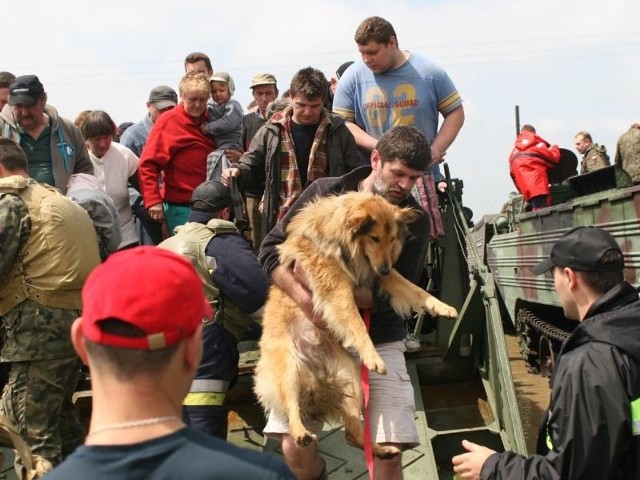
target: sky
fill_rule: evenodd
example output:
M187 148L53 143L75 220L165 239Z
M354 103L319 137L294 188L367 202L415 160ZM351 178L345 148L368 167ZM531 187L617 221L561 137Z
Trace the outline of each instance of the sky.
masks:
M214 69L228 71L236 82L236 97L245 107L251 99L249 83L254 73L269 72L275 75L283 92L298 69L309 66L322 70L329 79L341 63L359 58L353 35L362 19L376 14L393 23L400 47L427 56L445 68L464 100L466 122L446 156L452 176L464 180L463 204L473 210L475 221L485 214L497 213L514 188L508 172L508 157L515 138L515 106L519 106L521 124L531 123L548 142L574 151L574 134L584 129L591 133L596 143L606 146L613 162L617 138L635 121L640 121L640 3L636 0L540 0L533 2L510 0L370 0L366 1L310 0L233 1L203 0L162 1L138 0L101 2L61 0L24 0L3 5L3 50L0 56L0 70L38 75L48 94L48 100L63 116L72 119L83 109L103 109L118 123L139 120L145 115L149 90L162 83L176 88L183 74L183 58L192 51L202 51L211 57Z

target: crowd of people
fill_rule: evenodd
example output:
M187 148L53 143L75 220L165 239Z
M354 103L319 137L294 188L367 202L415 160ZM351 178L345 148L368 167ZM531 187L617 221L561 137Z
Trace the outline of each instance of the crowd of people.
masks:
M419 209L422 219L414 224L414 240L406 243L396 268L416 283L421 275L429 236L437 237L439 217L433 202L437 190L447 189L439 168L465 121L462 97L445 70L423 55L401 49L393 25L381 17L368 17L358 26L354 38L361 60L340 65L330 79L313 66L296 71L282 97L273 74L257 72L249 85L256 105L246 113L234 96L236 86L231 73L214 70L209 56L197 51L186 56L178 91L161 84L150 90L143 120L118 126L104 110L85 110L69 121L48 104L46 90L37 75L0 72L0 310L3 332L1 360L6 378L0 410L15 426L44 472L52 469L49 478L151 478L162 470L162 478L328 478L326 464L315 445L300 447L288 436L286 419L270 418L265 432L281 441L285 464L273 457L241 450L224 442L227 432L226 394L237 378L239 340L259 323L269 284L274 281L312 316L312 295L296 270L278 264L277 247L286 237L284 225L314 195L333 195L355 190L373 192L396 204ZM360 300L362 308L372 308L371 336L377 348L399 374L370 398L375 440L405 450L417 443L412 385L398 380L407 376L403 353L408 347L405 321L388 308L389 299L372 290ZM532 190L527 181L558 161L558 149L537 136L533 127L525 126L510 160L512 175L521 192L537 209L549 205L548 181L536 179ZM93 410L88 432L83 429L71 400L83 362L91 369ZM584 172L609 164L608 156L585 131L575 136ZM402 479L402 456L373 462L375 479ZM640 126L634 124L627 139L619 144L616 159L634 176L627 164L636 149ZM481 468L481 461L468 455L454 461L465 479ZM568 277L574 264L557 263ZM490 457L491 468L497 471L503 461ZM248 233L238 228L241 219L248 220ZM552 448L566 448L554 435ZM512 459L508 468L521 468ZM637 471L625 463L624 472Z
M0 74L0 98L7 102L0 114L0 126L3 140L0 171L8 184L2 187L2 238L10 238L12 247L3 251L3 277L11 280L0 285L5 337L1 360L11 366L2 408L27 442L34 456L45 465L57 465L85 438L70 400L79 370L79 358L90 365L94 392L94 411L85 446L72 456L64 478L95 454L92 445L111 441L118 433L132 442L161 438L186 424L213 437L227 437L225 395L237 376L238 342L259 319L269 283L288 277L269 260L257 257L262 240L297 203L308 186L320 178L358 175L376 192L397 203L407 201L418 178L434 186L439 174L438 165L465 120L460 96L445 71L422 55L401 50L392 24L379 17L370 17L359 26L355 39L363 61L343 63L330 79L313 67L301 68L280 98L277 79L270 73L257 73L250 84L256 108L246 113L233 97L236 88L231 73L214 70L208 55L196 51L186 56L178 92L163 84L149 91L146 116L136 123L119 125L103 110L83 110L73 121L62 118L48 102L45 88L37 75ZM193 317L181 333L150 329L150 313L133 299L165 305L185 288L178 288L169 296L155 285L169 273L158 274L162 265L176 262L154 251L167 250L186 258L195 270L212 312L192 312L203 325L193 333ZM188 366L190 378L173 387L169 403L126 412L127 398L122 398L122 410L109 414L102 407L105 384L115 389L135 389L149 382L146 356L169 368ZM283 438L285 460L299 479L327 476L324 462L315 449L303 450ZM96 314L96 294L87 293L91 271L115 282L101 285L105 296L130 295L127 309ZM381 338L402 353L405 328L402 318L373 312L373 332L388 324L395 328ZM382 407L386 401L379 400L379 441L393 442L404 448L416 442L415 435L400 436L383 428L392 411ZM360 96L370 97L372 74L382 77L385 87L374 106L361 106ZM376 465L381 479L402 477L400 458ZM397 108L394 96L399 89L416 91L412 104ZM56 361L61 379L45 380L47 366ZM243 236L236 221L240 215L249 220L250 234ZM407 391L402 409L410 413L413 395ZM204 346L201 356L190 346L191 336ZM83 237L71 251L62 247L77 235ZM139 358L138 368L120 363L129 356ZM375 148L388 132L391 147ZM185 350L172 365L176 342ZM25 398L25 390L39 394L38 399ZM124 266L146 271L125 274ZM413 119L416 127L396 127ZM74 337L68 335L75 317ZM53 222L47 215L60 210ZM44 235L53 236L40 246ZM153 269L142 264L158 262ZM423 226L430 224L426 211ZM438 130L438 116L445 118Z

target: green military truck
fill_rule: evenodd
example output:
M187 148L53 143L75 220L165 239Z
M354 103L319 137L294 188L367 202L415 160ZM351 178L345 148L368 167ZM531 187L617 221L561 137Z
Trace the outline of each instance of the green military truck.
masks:
M548 256L553 245L568 229L579 226L596 226L606 229L616 238L625 256L625 279L636 286L640 283L640 185L633 185L627 173L617 166L611 166L582 175L567 176L571 169L560 175L551 175L552 206L536 211L527 212L521 195L512 194L500 214L488 215L478 222L472 233L472 241L482 253L484 260L495 280L503 316L510 319L519 333L521 352L531 371L548 376L552 370L556 355L562 343L575 327L576 323L565 318L555 291L551 273L534 277L529 268Z

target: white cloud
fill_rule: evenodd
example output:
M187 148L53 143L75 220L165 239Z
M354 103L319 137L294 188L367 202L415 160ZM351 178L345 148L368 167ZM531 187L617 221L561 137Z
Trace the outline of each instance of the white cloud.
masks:
M634 121L640 120L640 93L637 88L640 50L639 2L632 0L609 0L514 2L510 0L385 1L287 0L269 2L186 0L175 2L113 0L107 3L33 0L3 6L3 51L0 68L17 74L34 73L40 76L49 94L49 101L70 119L83 109L105 109L118 122L139 120L145 113L145 102L150 88L160 84L178 86L185 54L197 50L210 54L215 68L230 71L236 82L236 97L245 105L250 99L249 85L252 74L266 70L276 75L283 91L295 71L310 64L330 75L339 64L358 56L352 37L359 22L368 15L381 15L394 23L401 47L425 54L445 67L463 96L468 120L447 156L452 174L465 180L465 204L479 214L497 212L513 188L508 172L507 157L515 136L514 105L520 105L522 122L533 123L544 138L572 150L574 132L586 129L613 154L617 137ZM34 12L26 20L24 12Z

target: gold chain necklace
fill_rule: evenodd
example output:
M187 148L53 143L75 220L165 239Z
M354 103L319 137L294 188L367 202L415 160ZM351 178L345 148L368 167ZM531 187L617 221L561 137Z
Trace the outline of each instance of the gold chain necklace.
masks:
M143 427L168 422L181 420L177 415L170 415L168 416L160 416L137 420L106 425L92 430L87 436L87 438L89 437L105 431L127 429L132 428Z

